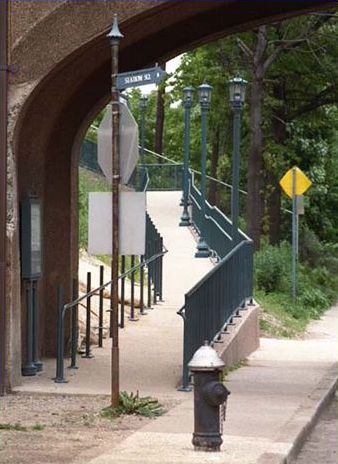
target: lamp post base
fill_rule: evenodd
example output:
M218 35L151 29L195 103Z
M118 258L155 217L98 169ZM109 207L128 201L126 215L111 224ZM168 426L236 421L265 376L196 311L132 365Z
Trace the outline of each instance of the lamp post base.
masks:
M207 258L211 256L211 253L209 248L207 244L203 238L200 238L200 240L197 246L197 252L195 253L195 257L198 258Z
M183 211L179 225L181 227L186 227L191 225L190 217L187 211Z
M25 376L32 376L36 375L37 371L37 369L36 365L32 362L29 362L25 364L25 365L22 369L22 375Z

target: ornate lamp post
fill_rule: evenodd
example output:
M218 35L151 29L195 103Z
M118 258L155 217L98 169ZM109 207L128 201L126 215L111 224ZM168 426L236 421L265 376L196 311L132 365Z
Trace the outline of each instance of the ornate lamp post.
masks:
M119 29L118 24L117 15L114 15L112 28L107 36L110 40L111 48L112 67L111 71L112 79L111 87L112 107L112 254L111 277L112 281L111 290L111 319L112 353L111 376L111 404L112 408L117 407L119 402L119 355L118 310L119 306L118 289L118 268L119 246L119 192L120 174L119 157L120 159L119 146L120 139L119 135L120 115L119 93L116 83L118 71L118 58L120 41L123 37Z
M198 87L199 95L199 100L201 108L201 120L202 126L201 131L202 135L201 146L201 192L202 220L201 235L197 247L197 251L195 257L210 257L210 251L204 237L206 229L206 210L205 206L206 198L206 167L207 145L207 114L210 107L211 99L212 87L206 83L205 83Z
M229 81L230 104L231 104L233 111L233 157L232 164L232 200L231 205L232 227L232 234L233 246L237 245L239 241L238 227L239 207L239 183L240 161L240 138L241 118L241 114L245 99L245 95L247 82L240 77L235 77Z
M140 98L139 105L141 120L141 125L140 123L141 129L141 162L142 168L144 165L144 159L145 139L145 112L147 108L148 101L148 97L146 95L142 95Z
M183 90L183 104L185 111L184 136L184 162L183 185L183 212L181 218L180 226L190 226L190 218L188 210L189 194L189 166L190 144L190 113L192 105L193 99L193 87L185 87Z

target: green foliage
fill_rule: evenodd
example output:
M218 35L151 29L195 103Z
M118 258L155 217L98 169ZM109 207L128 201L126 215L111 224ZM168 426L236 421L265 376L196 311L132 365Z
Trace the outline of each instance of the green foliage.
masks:
M147 417L157 417L162 415L166 412L161 404L157 400L150 397L140 397L138 392L135 394L122 391L119 396L119 405L117 408L113 409L109 406L105 408L101 411L101 416L105 418L111 419L114 417L122 415L139 415Z
M25 432L28 431L27 427L23 426L19 423L12 424L10 423L0 423L0 430L15 431Z
M289 278L290 268L290 257L291 249L288 243L284 242L279 246L274 246L266 244L255 254L254 277L256 288L263 290L267 293L283 291L287 291L287 282Z

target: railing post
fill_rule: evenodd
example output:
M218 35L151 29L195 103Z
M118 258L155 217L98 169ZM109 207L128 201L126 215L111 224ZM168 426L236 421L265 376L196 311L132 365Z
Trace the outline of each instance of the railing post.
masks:
M147 314L144 308L144 255L140 256L140 313L141 315L145 315Z
M162 303L163 300L163 256L161 255L159 259L159 298ZM162 252L163 250L163 239L164 238L160 237L160 250L158 251Z
M64 377L64 330L63 307L63 287L58 285L57 294L57 304L58 308L57 319L57 353L56 374L55 383L67 383Z
M120 313L120 328L124 328L125 326L124 314L125 298L125 277L121 277L121 294ZM123 275L125 272L125 255L121 255L121 274Z
M90 351L90 345L91 323L91 297L87 297L86 312L86 340L85 355L81 357L89 359L93 357L93 356ZM90 293L91 289L91 273L87 271L87 294Z
M102 287L99 293L99 320L98 341L98 345L101 349L103 346L103 295L104 291ZM104 282L104 267L102 264L100 267L100 272L99 287L103 286Z
M135 317L135 271L132 271L131 276L131 310L129 320L132 321L138 321L138 317ZM135 255L132 255L131 258L131 268L134 268L135 266Z
M77 348L78 342L78 305L71 307L72 314L71 321L72 326L71 331L71 364L68 368L75 369L79 369L76 365ZM75 277L72 282L72 298L74 302L78 297L78 281Z
M147 268L147 306L150 310L152 306L151 299L151 263L148 263ZM148 242L149 258L151 255L151 249L150 242Z

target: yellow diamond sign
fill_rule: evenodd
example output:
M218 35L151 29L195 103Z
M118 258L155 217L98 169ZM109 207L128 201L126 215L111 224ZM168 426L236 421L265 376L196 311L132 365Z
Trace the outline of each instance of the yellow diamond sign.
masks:
M291 198L293 197L293 181L294 183L294 194L298 196L306 192L312 184L310 180L298 167L294 167L289 170L283 177L280 181L280 185L286 194Z

